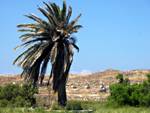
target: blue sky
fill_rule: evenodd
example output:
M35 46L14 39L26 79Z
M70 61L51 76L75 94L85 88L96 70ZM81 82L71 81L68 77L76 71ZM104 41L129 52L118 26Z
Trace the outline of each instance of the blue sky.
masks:
M73 7L73 18L82 12L82 16L79 22L81 24L84 26L79 32L79 33L74 35L78 38L78 44L80 48L80 53L75 52L74 62L71 69L72 72L80 72L84 70L95 72L111 68L114 69L124 70L139 69L150 69L150 0L85 0L87 1L79 0L66 0L68 4ZM1 51L0 60L0 73L20 73L21 69L16 66L13 66L12 63L15 58L20 53L15 51L12 49L21 43L18 37L21 34L17 32L16 24L31 22L31 21L22 15L30 13L34 13L37 15L41 16L37 10L37 6L43 6L42 1L49 1L47 0L0 0L0 43L0 53ZM62 0L48 0L50 1L62 5Z

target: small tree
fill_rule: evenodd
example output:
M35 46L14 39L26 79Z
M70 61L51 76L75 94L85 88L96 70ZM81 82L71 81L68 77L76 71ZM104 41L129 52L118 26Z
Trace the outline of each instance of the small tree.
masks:
M129 84L130 82L131 81L127 78L126 77L125 79L123 74L119 74L116 76L116 80L117 79L119 83Z
M119 74L116 76L116 80L117 79L119 83L123 83L124 81L124 79L123 74Z

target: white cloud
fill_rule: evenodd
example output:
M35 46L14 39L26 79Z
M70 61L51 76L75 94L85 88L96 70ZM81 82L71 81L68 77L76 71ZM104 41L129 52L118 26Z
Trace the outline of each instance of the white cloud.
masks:
M88 70L83 70L78 74L83 75L87 75L92 74L92 72Z
M93 73L92 72L88 70L85 70L85 69L79 72L75 71L71 71L71 75L72 74L84 75L88 75Z

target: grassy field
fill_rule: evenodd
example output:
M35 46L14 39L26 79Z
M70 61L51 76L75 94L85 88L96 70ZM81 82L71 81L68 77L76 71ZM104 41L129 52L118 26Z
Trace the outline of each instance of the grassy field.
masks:
M150 113L150 108L138 107L131 107L127 106L121 107L116 107L101 105L96 105L92 107L95 109L94 113Z
M92 102L82 102L82 106L84 109L88 109L93 110L93 113L150 113L150 108L138 107L131 107L127 106L123 107L115 107L109 106L104 103ZM37 109L23 108L0 108L0 113L57 113L59 112L57 111L47 111L43 109L35 108ZM79 112L63 111L61 112L58 113L78 113ZM87 113L86 111L85 113Z
M94 113L150 113L150 108L140 107L135 107L125 106L121 107L109 105L105 103L91 102L87 103L83 103L83 106L86 107L87 105L87 108L94 110Z

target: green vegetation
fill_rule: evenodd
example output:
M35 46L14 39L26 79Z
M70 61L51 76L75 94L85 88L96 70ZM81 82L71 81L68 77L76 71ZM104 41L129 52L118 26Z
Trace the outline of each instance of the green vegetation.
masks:
M80 100L81 105L83 109L89 109L93 110L93 113L150 113L150 108L140 107L129 107L131 106L118 107L110 105L109 107L109 105L105 103L95 102L81 102ZM32 109L28 108L1 108L0 111L0 113L58 113L57 109L56 111L54 110L55 111L51 110L53 111L48 110L46 111L45 109L41 108ZM77 111L75 112L76 111L63 110L60 112L59 110L59 113L78 113ZM85 112L83 113L87 113L89 112Z
M0 86L0 107L30 107L36 104L36 100L34 96L35 93L37 93L37 89L32 87L31 85L25 84L21 86L17 84L16 85L10 84L4 86Z
M113 84L110 86L110 94L111 94L109 98L108 97L109 102L113 102L111 103L121 105L138 106L144 106L149 107L150 105L150 76L148 73L147 78L149 79L140 84L135 84L131 85L129 81L129 80L123 78L123 75L118 75L119 83Z
M80 101L69 101L66 106L67 107L63 107L59 106L56 102L52 107L52 110L81 110L86 109L83 105L82 107L82 102Z

